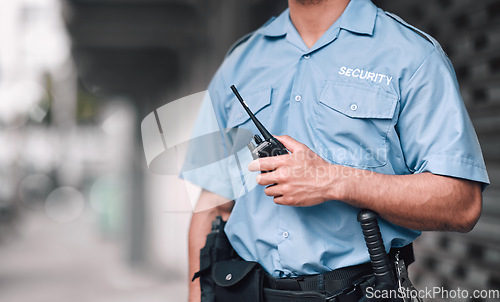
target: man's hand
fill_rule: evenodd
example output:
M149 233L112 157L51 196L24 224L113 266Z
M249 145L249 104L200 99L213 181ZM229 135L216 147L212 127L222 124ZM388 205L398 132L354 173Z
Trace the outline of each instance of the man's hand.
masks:
M278 138L292 154L262 158L252 161L248 167L250 171L271 171L257 175L257 182L261 185L268 186L265 190L266 195L274 196L274 203L291 206L313 206L329 200L338 200L355 207L374 210L385 219L397 225L416 230L431 231L435 230L468 232L473 228L480 216L482 203L481 184L476 182L446 176L436 175L428 172L408 175L387 175L365 170L331 164L325 161L306 146L287 136L279 136Z
M261 158L253 161L247 166L250 171L272 171L257 175L257 182L261 185L268 186L265 190L265 194L274 197L274 202L278 204L301 207L316 205L328 200L341 198L342 188L344 184L338 176L343 171L348 168L331 164L324 160L305 145L300 143L288 136L278 136L276 137L292 154Z

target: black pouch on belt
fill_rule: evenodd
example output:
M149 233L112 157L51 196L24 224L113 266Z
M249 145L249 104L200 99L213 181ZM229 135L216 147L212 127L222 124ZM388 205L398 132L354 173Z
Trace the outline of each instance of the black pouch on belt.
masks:
M241 302L263 302L262 291L264 276L263 268L256 262L232 260L216 262L213 268L213 278L216 285L215 288L215 297L217 302L232 302L236 301Z
M224 231L225 222L219 215L212 223L212 231L208 234L204 248L200 252L200 270L193 276L193 282L196 278L200 278L201 294L201 302L213 302L218 301L215 296L215 289L216 285L212 275L215 264L220 261L225 261L231 259L235 259L239 258L231 246Z

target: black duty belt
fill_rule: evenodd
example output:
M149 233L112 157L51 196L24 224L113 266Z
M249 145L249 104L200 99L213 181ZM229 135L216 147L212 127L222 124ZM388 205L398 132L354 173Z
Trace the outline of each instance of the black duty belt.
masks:
M366 287L373 286L373 272L371 263L367 262L359 265L351 266L342 268L322 274L293 277L277 278L272 277L266 274L264 280L264 293L265 301L270 302L293 301L336 301L340 302L349 301L357 301L362 297ZM392 249L388 255L390 260L394 260L396 254L408 265L414 261L412 243L402 248L398 248ZM325 300L325 296L331 298Z
M321 274L295 277L275 278L266 275L264 286L273 289L293 291L320 291L337 292L352 285L357 280L365 276L370 276L373 272L371 267L371 263L363 263L365 264L347 267Z

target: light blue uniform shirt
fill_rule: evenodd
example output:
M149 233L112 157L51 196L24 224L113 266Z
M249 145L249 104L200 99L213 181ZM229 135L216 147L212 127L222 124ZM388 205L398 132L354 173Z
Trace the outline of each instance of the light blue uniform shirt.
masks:
M288 10L256 31L251 37L233 50L220 67L209 87L209 96L202 107L194 133L206 132L214 115L220 129L232 128L247 129L256 134L257 130L228 87L234 83L252 110L268 130L275 135L287 135L305 144L328 162L393 175L400 175L427 172L488 183L488 177L476 135L461 98L453 67L437 42L394 16L387 14L367 0L352 0L343 14L309 50L291 22ZM184 178L210 191L236 201L225 230L232 245L242 258L261 263L266 270L276 276L313 274L370 261L357 218L358 209L339 201L328 201L316 206L301 208L277 205L264 192L264 187L255 184L255 173L249 173L246 168L251 159L250 153L245 147L234 156L226 145L227 160L183 174ZM379 219L386 248L406 246L418 236L420 232L403 228Z

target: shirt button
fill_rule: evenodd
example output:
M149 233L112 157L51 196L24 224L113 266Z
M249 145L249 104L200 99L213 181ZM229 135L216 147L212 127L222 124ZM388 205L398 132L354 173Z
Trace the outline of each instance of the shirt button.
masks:
M356 111L358 109L358 105L356 104L351 104L350 108L352 111Z
M289 233L285 231L284 233L283 231L283 236L284 238L288 238L289 234Z
M309 59L310 57L310 55L304 55L304 57L303 55L304 59Z
M296 95L295 97L295 101L299 102L301 99L301 95Z

